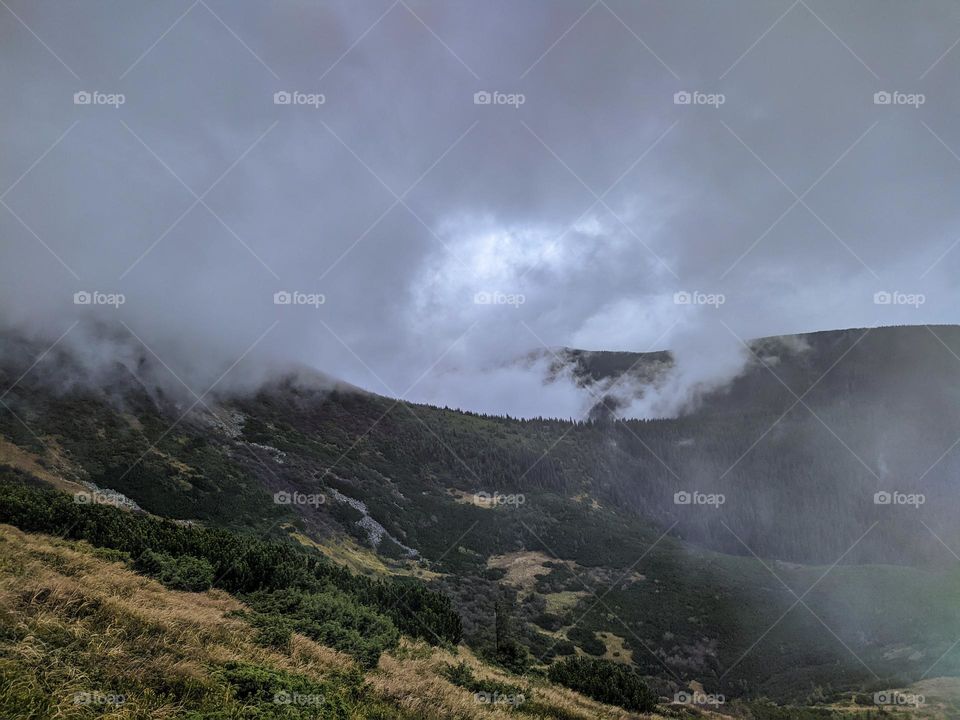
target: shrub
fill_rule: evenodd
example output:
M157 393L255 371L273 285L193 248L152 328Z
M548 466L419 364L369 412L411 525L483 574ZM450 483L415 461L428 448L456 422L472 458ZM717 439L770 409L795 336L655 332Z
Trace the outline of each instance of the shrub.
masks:
M363 691L360 677L349 677L339 678L348 682L347 688L317 682L299 674L244 662L229 662L218 671L218 675L230 685L234 699L246 706L247 714L243 717L284 720L311 720L318 717L345 720L354 716L344 695L344 689L351 696Z
M135 563L135 570L155 577L166 586L172 589L196 592L203 592L212 586L214 578L214 568L207 560L187 555L183 555L176 557L163 553L158 553L147 549Z
M260 626L266 628L265 632L279 639L284 628L288 627L323 644L349 653L365 667L375 667L382 651L396 646L399 639L399 632L390 620L382 615L350 601L341 594L333 592L310 592L288 589L271 592L257 592L243 597L246 603L258 613Z
M575 645L571 642L567 640L561 640L554 646L554 653L557 655L566 656L575 655Z
M547 612L543 612L533 618L533 622L540 627L549 631L559 631L563 626L563 620L558 616Z
M548 676L551 681L568 687L596 700L620 706L626 709L642 712L652 712L656 706L656 697L636 671L620 664L598 659L579 657L572 657L556 662L549 668Z
M530 691L517 685L490 680L480 679L475 676L471 668L467 663L463 661L456 665L448 665L441 672L451 683L475 693L486 693L490 695L515 696L528 695Z
M255 613L248 619L258 631L254 641L259 644L278 649L285 650L289 648L291 637L294 630L294 623L289 619L274 615L267 615Z
M571 629L568 633L568 638L585 652L591 655L599 657L606 653L606 647L604 643L596 637L595 633L584 628L578 626Z
M29 476L0 467L0 521L33 532L41 532L89 542L93 546L119 551L138 558L135 568L177 589L204 590L213 585L241 597L285 591L276 597L298 598L293 628L337 649L352 653L362 664L375 666L379 650L397 645L398 631L431 642L458 643L462 635L462 623L449 598L428 588L423 582L410 578L372 579L357 575L316 553L287 542L268 541L226 530L183 525L101 504L79 504L63 493L26 486ZM284 634L281 625L262 630L264 641L280 642ZM280 614L263 608L264 615Z

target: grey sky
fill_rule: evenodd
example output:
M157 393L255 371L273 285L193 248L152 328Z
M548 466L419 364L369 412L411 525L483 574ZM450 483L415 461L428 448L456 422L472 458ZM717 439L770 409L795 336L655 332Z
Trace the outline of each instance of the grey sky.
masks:
M589 1L399 2L59 2L7 0L0 10L0 129L5 140L0 175L0 322L52 341L80 319L63 343L90 344L92 319L135 333L199 393L242 356L224 384L288 362L303 363L385 395L408 393L415 400L517 414L577 414L587 399L563 383L541 389L537 367L519 368L510 361L544 345L636 350L679 347L686 374L695 380L728 376L740 363L740 337L881 324L957 321L959 248L960 117L960 6L952 2L659 2ZM74 305L81 290L124 294L122 307ZM275 291L323 294L321 306L274 305ZM77 91L124 94L123 105L76 105ZM723 306L677 304L673 295L682 291L724 295ZM323 94L322 105L275 105L277 91ZM523 94L523 104L474 104L477 91ZM674 103L681 91L723 95L723 105ZM896 295L891 304L875 304L875 292L923 294L922 306ZM886 105L873 101L880 91L904 93Z

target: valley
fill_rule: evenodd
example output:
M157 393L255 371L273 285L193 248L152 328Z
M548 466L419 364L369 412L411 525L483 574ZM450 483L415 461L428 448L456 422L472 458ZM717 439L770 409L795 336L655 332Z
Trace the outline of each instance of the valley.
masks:
M52 487L122 510L265 539L329 556L364 577L412 579L448 599L461 622L464 652L517 677L542 674L566 658L600 658L636 671L661 699L694 691L732 703L772 702L827 709L881 692L960 674L959 568L951 551L959 532L948 511L958 492L951 482L950 432L960 437L960 417L953 399L960 362L943 347L960 349L960 330L950 327L835 332L755 342L764 356L721 392L707 393L679 419L515 420L404 403L301 375L283 377L249 397L219 397L196 405L146 385L120 366L109 395L79 384L52 393L46 377L74 374L70 357L52 353L10 391L0 421L5 483ZM645 358L621 354L603 362L579 353L577 361L598 379L626 371ZM10 341L0 384L7 387L29 366L30 346ZM875 491L925 492L927 503L913 507L874 505ZM721 504L676 503L675 495L685 491L725 497ZM707 471L735 464L728 474ZM439 642L421 629L421 641Z

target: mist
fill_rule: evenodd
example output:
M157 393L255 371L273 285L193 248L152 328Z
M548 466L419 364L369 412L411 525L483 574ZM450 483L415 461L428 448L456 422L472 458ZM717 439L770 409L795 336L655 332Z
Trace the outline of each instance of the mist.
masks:
M959 228L953 189L960 173L955 39L960 10L945 1L872 13L868 4L779 7L764 3L650 6L626 2L528 4L408 2L262 4L213 0L197 4L11 2L0 13L1 130L7 139L0 176L0 328L79 355L87 382L103 382L101 368L144 354L157 361L157 381L194 392L246 390L292 367L308 367L370 391L417 401L513 416L583 417L598 390L562 377L548 382L545 363L525 362L531 352L554 348L674 352L675 368L656 388L626 393L625 417L674 416L744 371L743 339L831 328L954 321ZM875 104L874 92L922 93L923 104ZM724 95L722 104L677 103L683 92ZM124 302L76 304L76 292Z

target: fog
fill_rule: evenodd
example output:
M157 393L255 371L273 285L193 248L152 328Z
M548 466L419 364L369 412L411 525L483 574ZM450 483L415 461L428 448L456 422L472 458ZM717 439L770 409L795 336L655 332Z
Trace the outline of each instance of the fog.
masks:
M76 4L11 0L0 11L0 130L6 140L0 170L0 326L83 355L92 382L100 365L145 355L159 361L165 381L194 391L244 389L287 367L308 366L377 393L492 413L576 417L590 410L592 390L563 379L546 383L546 360L529 363L530 352L559 347L643 351L674 348L677 366L668 380L622 411L629 417L674 414L743 371L745 338L842 327L956 321L959 252L955 187L960 175L957 75L960 7L947 1L900 5L806 3L460 2L103 2ZM74 304L77 292L92 293L90 304ZM292 304L274 303L286 291Z

